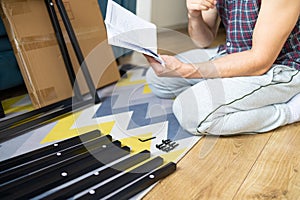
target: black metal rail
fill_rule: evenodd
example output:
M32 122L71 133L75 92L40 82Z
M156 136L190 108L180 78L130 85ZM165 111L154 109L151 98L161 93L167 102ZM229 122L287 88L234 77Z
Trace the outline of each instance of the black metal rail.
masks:
M46 168L50 166L54 165L67 159L72 158L80 154L84 154L92 150L97 148L102 145L106 145L110 143L111 141L111 137L105 136L103 136L88 142L60 151L41 158L33 162L23 165L18 165L18 166L5 171L1 176L0 185L11 180L14 180L24 176L26 176L33 171L36 171L40 169Z
M136 165L150 158L150 152L146 150L139 153L117 163L111 166L98 171L96 175L95 174L95 173L79 181L44 198L45 200L58 199L67 199L72 197L84 190L89 188L110 178Z
M34 160L41 159L41 158L49 155L55 153L77 146L84 143L85 142L101 136L101 132L99 130L96 130L89 132L82 135L83 136L78 136L68 139L62 141L42 148L14 157L1 162L0 165L0 174L2 174L6 171L8 171L12 168L23 165Z
M54 109L61 108L72 104L72 99L68 99L61 101L44 107L31 111L30 111L20 115L15 116L11 118L1 120L0 123L0 130L8 129L9 128L19 122L28 120L48 112ZM1 139L1 134L0 137Z
M84 76L91 95L94 100L96 104L100 103L100 99L97 93L91 76L84 58L84 56L81 49L75 33L73 29L72 25L68 16L64 5L62 1L63 0L56 0L56 3L61 17L69 37L74 50L79 64L80 66Z
M142 177L141 179L137 180L131 184L130 184L115 192L103 198L103 199L110 200L126 200L146 189L150 186L162 179L166 177L176 171L176 164L172 162L170 162L164 166L149 173ZM93 199L95 198L90 198Z
M5 113L1 102L0 100L0 118L1 118L5 117Z
M43 126L48 123L52 122L56 119L63 116L64 115L83 108L88 105L92 105L93 101L94 100L90 99L72 104L70 104L55 108L52 110L56 110L52 112L51 113L52 109L44 113L40 113L40 110L37 110L33 113L37 113L37 114L30 117L31 118L26 118L26 122L15 122L18 124L13 124L13 126L5 129L0 130L0 143L21 135L38 128ZM12 123L15 121L11 119L10 123ZM23 117L27 116L29 117L26 113Z
M157 168L163 164L163 160L161 157L157 157L153 159L122 175L107 183L95 188L92 187L91 190L84 195L78 198L84 200L97 199L101 199L106 196L118 189L124 186L150 172Z
M73 66L63 35L55 9L52 0L45 0L46 5L49 15L52 25L54 29L59 46L65 64L66 70L67 70L70 82L73 89L76 100L80 101L84 100L83 99L80 89L76 80L76 75Z

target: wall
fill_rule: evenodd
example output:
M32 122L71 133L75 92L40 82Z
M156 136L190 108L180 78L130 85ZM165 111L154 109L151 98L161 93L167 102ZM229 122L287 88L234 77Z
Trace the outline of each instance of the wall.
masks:
M145 19L154 23L159 27L169 28L181 26L185 24L187 24L187 18L186 1L184 0L137 0L137 15Z
M140 17L148 21L151 21L152 2L152 0L137 0L136 10L136 14Z

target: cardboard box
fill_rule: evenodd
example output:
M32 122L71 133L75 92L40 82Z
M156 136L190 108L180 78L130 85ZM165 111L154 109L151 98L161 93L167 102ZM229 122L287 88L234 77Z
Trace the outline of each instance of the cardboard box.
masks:
M1 0L1 15L16 56L24 80L33 105L38 108L72 97L73 93L62 56L54 32L44 0ZM106 43L106 33L99 7L97 0L63 0L64 4L83 53L89 70L96 88L99 88L112 83L118 81L120 77L119 73L111 47ZM71 58L73 66L77 74L77 79L83 94L89 91L80 69L80 67L63 25L62 20L59 19Z

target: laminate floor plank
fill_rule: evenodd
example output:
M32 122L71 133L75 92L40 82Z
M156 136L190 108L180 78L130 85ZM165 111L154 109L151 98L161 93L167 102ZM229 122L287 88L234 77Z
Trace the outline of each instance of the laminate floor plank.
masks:
M291 125L275 130L262 153L253 167L248 176L235 197L235 199L282 199L295 200L300 199L300 127L300 123Z
M239 136L229 137L206 137L200 140L198 144L178 163L178 168L176 172L159 183L143 200L154 199L217 199L231 199L233 198L255 163L257 159L264 149L273 133L266 133L268 134Z

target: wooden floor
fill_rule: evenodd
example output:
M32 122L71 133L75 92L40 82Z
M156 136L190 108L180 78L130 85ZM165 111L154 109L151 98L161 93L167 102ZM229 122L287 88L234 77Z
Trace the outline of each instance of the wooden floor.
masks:
M203 137L178 164L178 168L175 173L169 176L157 184L144 198L144 200L155 199L186 199L190 200L195 199L222 199L226 200L235 199L279 199L296 200L300 199L300 123L286 126L264 134L224 137ZM195 47L186 34L186 29L178 31L166 31L158 33L158 43L160 53L176 54L191 49ZM121 59L123 63L130 63L140 65L148 65L145 59L140 55L135 53L131 56ZM224 41L224 32L222 29L216 41L212 46L215 46Z

